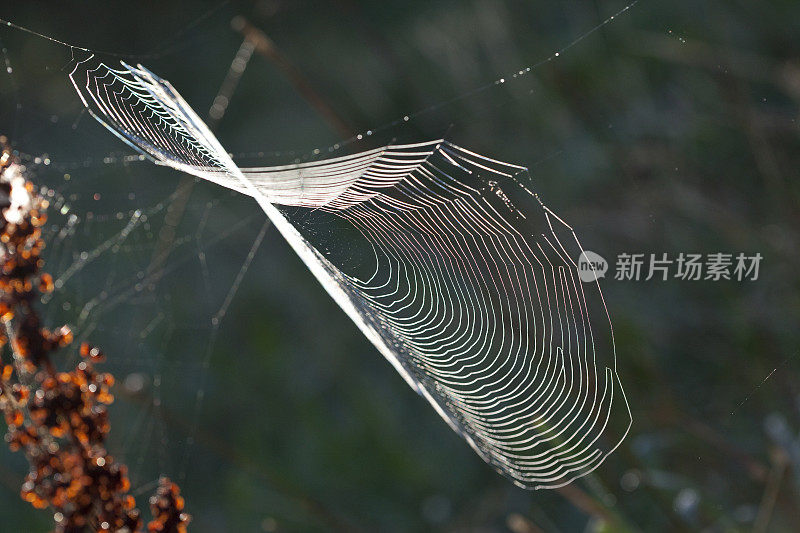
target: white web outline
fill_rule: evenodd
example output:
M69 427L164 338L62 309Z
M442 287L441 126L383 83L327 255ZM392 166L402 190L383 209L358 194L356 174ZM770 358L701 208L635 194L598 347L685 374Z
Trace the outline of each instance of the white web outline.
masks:
M197 115L170 84L140 65L112 69L101 63L87 68L94 56L78 62L69 77L90 114L123 141L158 164L167 166L252 196L325 289L400 374L485 461L522 488L556 488L594 470L623 441L632 424L630 408L618 377L610 318L597 282L591 288L597 290L610 330L610 353L601 354L611 362L600 364L583 284L578 280L569 245L583 250L573 230L539 201L549 229L538 241L515 226L526 214L516 209L497 183L518 183L514 177L527 169L485 157L442 140L380 148L357 154L295 165L240 169ZM288 206L348 221L366 241L374 254L374 272L365 280L350 275L325 257L297 227L303 224L275 206ZM616 411L628 421L621 437L607 437L616 388L623 401ZM575 241L565 247L557 231L567 231Z

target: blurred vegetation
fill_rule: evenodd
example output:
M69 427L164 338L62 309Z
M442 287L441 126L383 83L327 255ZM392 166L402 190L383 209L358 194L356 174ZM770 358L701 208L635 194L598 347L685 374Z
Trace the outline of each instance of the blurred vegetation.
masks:
M106 349L115 374L140 376L145 385L114 403L111 450L128 463L143 495L161 471L180 481L194 531L461 530L488 531L791 531L800 523L800 448L798 240L800 144L800 6L797 2L645 1L527 76L453 101L402 125L379 130L374 142L428 140L442 135L480 153L531 167L532 188L576 230L584 246L612 260L618 253L758 252L765 256L757 282L604 281L602 285L614 326L620 372L635 420L629 439L594 474L560 491L527 492L514 487L484 464L402 380L328 297L275 231L266 234L212 343L209 319L225 298L264 221L255 204L207 184L195 184L176 234L217 241L204 250L213 283L206 289L197 250L175 251L151 299L135 296L92 321L91 339ZM31 2L5 5L1 17L56 38L93 49L157 56L138 60L170 81L201 114L209 107L242 40L229 21L240 14L269 36L354 132L362 132L458 96L541 61L626 5L618 1L523 2L518 0L356 1L265 0L227 4L186 28L215 2ZM15 72L0 78L0 128L25 155L49 154L52 165L33 165L42 181L69 196L77 213L107 214L156 205L176 190L178 174L146 164L103 164L104 158L130 152L85 115L63 71L71 56L66 48L3 27L0 38ZM217 130L221 142L245 164L281 164L342 140L273 63L255 54ZM106 253L65 286L71 305L51 310L53 321L76 321L77 310L117 282L108 273L122 272L153 252L156 236L135 251ZM17 531L45 531L49 521L18 499L25 461L4 451L0 453L0 523ZM48 260L60 264L104 241L104 222L98 219L49 252Z

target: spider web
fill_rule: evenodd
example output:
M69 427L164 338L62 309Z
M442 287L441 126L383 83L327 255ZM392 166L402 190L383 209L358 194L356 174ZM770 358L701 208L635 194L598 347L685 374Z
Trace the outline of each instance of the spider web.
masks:
M231 218L231 204L237 204L234 194L202 198L189 204L181 222L176 225L172 206L181 191L165 192L175 186L166 182L142 192L131 181L113 193L105 186L109 175L135 177L131 167L139 158L122 158L119 167L106 160L105 167L62 165L57 160L20 154L50 205L43 237L47 244L44 254L45 270L54 276L55 291L43 298L41 308L47 324L69 323L77 333L75 347L84 341L106 348L111 356L107 365L120 381L114 392L121 398L115 405L115 424L111 447L130 468L138 495L149 492L164 472L182 480L188 471L191 450L199 429L199 416L212 354L230 305L268 228L254 216ZM199 289L195 304L189 308L178 305L174 298L189 286ZM159 244L166 232L173 234L167 247L159 249ZM62 363L75 364L80 359L76 350ZM169 255L169 261L153 261L157 255ZM187 359L185 349L197 356ZM183 446L169 445L182 440Z
M485 157L444 140L382 147L361 153L285 166L240 169L197 115L170 84L141 65L112 68L91 58L77 62L70 78L88 111L116 136L151 160L252 197L326 290L366 336L408 382L483 459L522 488L559 487L595 469L620 443L630 426L630 411L616 371L613 336L598 283L581 284L574 260L583 251L573 230L523 185L526 168ZM625 427L621 435L611 428Z
M35 169L55 207L50 214L47 267L60 283L46 310L49 323L81 323L80 336L102 345L126 344L124 353L114 353L111 370L123 379L124 400L114 407L119 420L132 421L127 427L115 425L112 448L129 464L138 494L147 493L162 472L183 480L188 472L195 440L210 441L199 425L211 362L221 326L272 220L285 220L281 230L332 296L398 371L489 464L524 488L557 487L593 470L619 445L630 427L630 412L616 372L610 323L598 287L577 282L573 261L582 250L572 230L525 187L530 183L524 167L493 160L444 141L387 146L330 160L314 161L321 154L347 151L351 144L390 131L434 109L517 78L546 63L632 7L634 2L542 61L486 85L331 146L300 153L259 151L236 157L301 156L307 164L239 169L196 115L170 85L141 66L112 69L93 60L77 64L72 77L109 93L93 93L88 86L77 86L89 110L136 151L67 163L60 157L20 155ZM175 168L236 191L231 194L202 192L187 204L185 218L173 214L174 205L183 201L168 170L155 171L156 179L141 187L145 160ZM247 203L239 192L256 199L270 217L264 222L257 210L239 217ZM108 182L119 183L126 176L130 193L110 199ZM174 302L181 291L195 303L192 314ZM225 110L216 98L208 123L213 125ZM246 62L253 50L246 40L234 61ZM122 111L132 113L122 128L109 117ZM46 37L75 51L93 52ZM307 510L319 512L318 504L306 501Z

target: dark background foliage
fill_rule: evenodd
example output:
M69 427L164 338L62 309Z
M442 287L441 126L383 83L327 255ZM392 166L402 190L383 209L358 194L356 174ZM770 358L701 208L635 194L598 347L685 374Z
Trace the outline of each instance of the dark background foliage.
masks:
M88 303L101 306L83 325L87 336L104 348L121 383L112 411L113 437L108 449L130 465L142 506L160 471L180 481L194 520L191 531L424 530L536 531L613 530L790 530L798 523L800 398L798 388L798 201L800 66L800 3L788 1L645 1L523 78L439 105L542 60L626 5L617 1L542 2L506 0L368 2L265 0L224 5L188 28L215 2L2 2L0 17L56 38L93 49L156 56L137 60L169 80L202 115L209 108L242 38L229 23L238 13L266 32L356 133L367 131L434 104L436 108L405 125L381 129L374 142L417 141L442 136L485 155L531 167L531 187L577 231L583 245L613 262L618 253L760 252L764 257L758 281L602 281L616 337L618 363L635 421L627 441L596 472L563 491L526 492L512 486L484 464L396 374L333 303L275 231L269 231L238 286L234 280L265 220L254 203L207 184L195 184L159 281L109 300L150 258L168 221L166 208L153 214L151 225L118 247L110 246L72 277L46 311L52 322L79 323ZM40 181L65 195L80 219L76 233L48 248L49 269L57 273L104 242L131 209L156 207L178 187L179 174L143 163L120 164L125 148L85 114L68 81L70 49L3 27L0 36L14 74L0 76L0 126L24 156L50 158L51 164L30 162ZM245 164L281 164L342 140L270 62L257 54L251 61L217 131L221 142ZM23 458L0 452L0 530L45 531L49 520L19 500L18 489L25 470ZM216 329L210 321L234 285L239 288Z

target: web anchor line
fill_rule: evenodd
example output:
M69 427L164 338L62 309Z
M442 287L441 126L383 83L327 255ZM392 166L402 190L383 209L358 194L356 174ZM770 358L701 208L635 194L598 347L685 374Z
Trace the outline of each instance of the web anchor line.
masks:
M117 137L150 160L252 197L333 299L398 372L485 461L522 488L557 488L596 469L623 440L631 425L630 409L617 372L613 331L598 283L581 283L574 260L583 250L573 230L526 187L516 186L527 168L486 157L443 140L388 146L354 154L292 165L239 168L200 118L169 83L142 66L123 63L116 69L90 59L77 63L69 77L89 113Z

